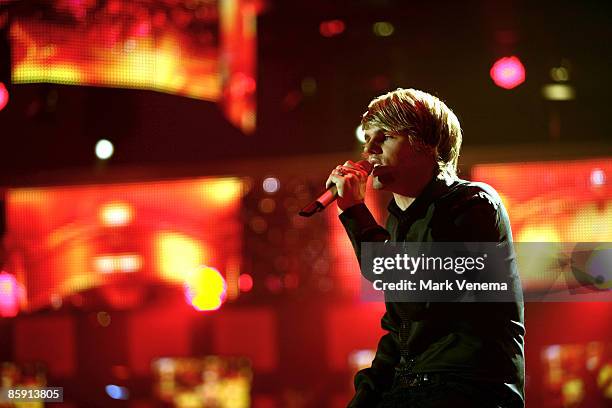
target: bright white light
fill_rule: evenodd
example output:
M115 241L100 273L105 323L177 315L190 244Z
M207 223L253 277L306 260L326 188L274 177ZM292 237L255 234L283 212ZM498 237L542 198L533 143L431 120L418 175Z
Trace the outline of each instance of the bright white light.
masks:
M104 205L101 209L99 215L102 221L105 225L113 227L122 226L127 224L132 221L133 216L133 212L132 208L129 204L123 203L110 203Z
M371 362L375 356L375 351L370 349L366 349L362 350L358 350L353 352L349 355L349 360L352 366L360 368L370 366Z
M115 267L115 265L114 258L110 256L102 256L94 258L94 262L95 268L101 273L110 273L114 271Z
M116 262L118 265L118 269L123 272L134 272L140 269L142 265L142 258L138 255L124 255L118 257Z
M360 124L356 129L355 132L356 137L359 142L364 143L365 143L365 132Z
M542 93L545 99L558 101L571 100L575 98L575 93L574 88L568 85L564 84L547 84L542 89Z
M137 254L124 254L120 255L102 255L93 259L95 269L99 272L105 274L116 272L122 272L127 273L134 272L142 268L142 257Z
M95 149L95 152L97 157L102 160L105 160L109 158L113 155L114 149L113 145L110 141L103 139L102 139L97 142Z
M591 172L590 179L592 185L601 185L605 184L606 179L605 174L602 169L595 169Z
M263 180L263 181L262 185L264 190L268 193L274 193L278 191L280 187L280 181L276 178L272 177L268 177Z

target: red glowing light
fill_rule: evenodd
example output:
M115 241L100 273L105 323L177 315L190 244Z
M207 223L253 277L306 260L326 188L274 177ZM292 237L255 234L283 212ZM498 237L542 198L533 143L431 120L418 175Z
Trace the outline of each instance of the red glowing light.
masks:
M324 21L320 23L319 30L321 35L325 37L332 37L341 34L345 29L345 23L341 20L330 20L328 21Z
M270 292L275 293L280 293L283 289L281 278L275 275L268 275L266 278L265 283L266 287Z
M495 62L490 71L490 75L496 85L505 89L512 89L519 85L525 81L525 68L519 59L515 56L508 57L505 57L500 59Z
M9 93L4 83L0 82L0 111L4 109L4 108L7 104L9 99Z
M238 285L240 289L240 291L245 292L249 292L253 287L253 280L250 274L241 274L238 279Z
M256 81L251 77L247 75L241 73L237 73L230 81L229 90L233 97L242 97L247 94L254 92L256 88Z

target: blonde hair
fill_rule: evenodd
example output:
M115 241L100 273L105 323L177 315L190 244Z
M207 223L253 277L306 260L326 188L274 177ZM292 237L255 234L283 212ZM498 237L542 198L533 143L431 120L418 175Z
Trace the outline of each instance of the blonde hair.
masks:
M457 166L462 140L462 133L458 119L448 106L436 97L421 90L397 88L399 89L378 97L371 101L366 112L362 115L361 124L363 129L377 127L386 132L405 135L416 148L430 149L434 152L440 171L451 176L456 176Z

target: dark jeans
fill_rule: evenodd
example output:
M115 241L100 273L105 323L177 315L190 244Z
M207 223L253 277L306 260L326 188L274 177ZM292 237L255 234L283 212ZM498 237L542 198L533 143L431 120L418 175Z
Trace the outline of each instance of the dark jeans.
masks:
M479 386L469 383L452 381L418 387L402 388L398 388L384 394L382 402L375 408L499 408L497 407L508 408L523 407L523 404L518 397L513 401L511 399L495 396L485 391L487 386Z

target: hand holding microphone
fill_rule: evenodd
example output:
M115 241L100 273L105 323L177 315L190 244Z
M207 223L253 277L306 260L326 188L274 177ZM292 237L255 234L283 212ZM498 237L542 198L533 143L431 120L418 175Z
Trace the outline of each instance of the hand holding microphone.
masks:
M336 167L331 173L326 182L327 191L314 201L309 204L298 213L302 216L309 217L324 209L335 200L338 199L338 207L343 210L364 201L366 188L367 179L373 168L373 166L366 160L362 160L358 162L347 161L342 165Z

